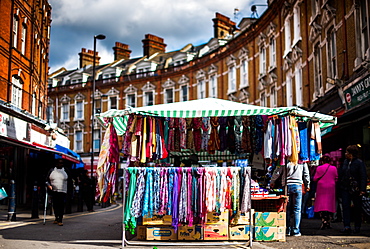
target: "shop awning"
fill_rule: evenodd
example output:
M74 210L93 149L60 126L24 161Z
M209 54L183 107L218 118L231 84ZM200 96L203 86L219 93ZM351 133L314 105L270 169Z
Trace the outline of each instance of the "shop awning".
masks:
M104 118L113 118L113 123L117 131L118 135L122 135L125 130L127 119L127 115L131 113L146 115L165 117L189 118L200 117L225 116L240 116L263 115L279 115L290 114L299 116L304 118L315 119L320 122L320 127L323 128L336 124L337 120L335 116L323 114L316 112L309 112L297 107L281 107L271 108L258 106L220 99L214 98L205 98L203 99L191 100L189 101L164 104L134 108L130 108L123 110L118 110L112 109L97 116L99 121L104 124Z
M53 153L59 156L64 159L72 162L77 164L81 163L81 160L73 155L68 155L68 154L46 146L34 142L32 143L35 147L35 149L46 151Z

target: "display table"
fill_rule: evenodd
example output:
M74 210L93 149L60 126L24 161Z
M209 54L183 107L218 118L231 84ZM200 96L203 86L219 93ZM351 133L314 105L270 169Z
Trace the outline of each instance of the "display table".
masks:
M282 195L278 196L266 197L251 197L252 203L251 201L252 209L256 212L286 212L287 205L288 201L288 196Z

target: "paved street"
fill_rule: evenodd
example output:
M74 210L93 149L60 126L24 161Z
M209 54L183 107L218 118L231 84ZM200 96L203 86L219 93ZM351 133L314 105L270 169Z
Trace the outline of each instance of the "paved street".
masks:
M96 212L79 212L66 215L64 221L64 226L59 226L52 223L54 219L53 216L47 215L46 224L43 226L43 217L40 213L39 219L31 219L30 213L17 213L17 221L13 222L6 221L7 215L6 210L1 210L0 215L0 248L15 249L38 249L42 248L63 249L70 249L93 248L99 249L114 248L122 248L122 205L113 205L107 208L95 207ZM321 221L317 219L303 219L302 224L302 237L288 237L286 242L253 242L253 248L262 249L266 249L277 248L281 249L302 248L328 249L351 248L370 248L370 224L364 224L361 234L354 236L343 236L338 232L342 227L342 223L332 223L333 229L327 230L318 230ZM155 245L158 249L181 248L205 248L209 249L230 248L249 248L249 242L187 242L179 242L137 241L128 235L129 243L125 248L146 249L153 248Z

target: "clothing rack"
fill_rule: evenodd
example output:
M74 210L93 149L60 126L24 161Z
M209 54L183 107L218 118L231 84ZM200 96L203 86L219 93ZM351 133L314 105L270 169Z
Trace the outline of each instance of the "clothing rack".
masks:
M125 231L126 233L125 223L126 219L125 215L126 205L126 193L127 191L126 186L126 182L123 185L123 221L122 247L125 247L125 245L159 245L159 244L168 246L173 245L173 246L181 244L183 245L185 243L177 242L176 243L166 242L158 243L158 240L152 243L144 242L146 243L138 242L129 242L126 238ZM191 242L187 244L190 244L194 246L197 245L246 245L248 242L222 242L224 243L216 242L203 242L198 244L195 242ZM246 167L249 168L244 171L248 172L249 178L248 176L249 182L249 209L248 207L249 220L252 221L251 201L251 167ZM236 169L239 173L242 168L238 167L200 167L208 170L205 168L224 170L228 170L228 168L232 168ZM252 239L253 235L252 228L252 222L249 222L249 246L252 247ZM124 176L128 172L128 168L124 168ZM177 169L189 169L186 167L180 167ZM138 169L147 168L152 168L150 167L138 167ZM166 167L159 167L159 171L162 168ZM177 168L175 167L167 167L170 168ZM240 175L237 176L240 177ZM203 201L204 200L198 200ZM239 207L240 209L240 204Z

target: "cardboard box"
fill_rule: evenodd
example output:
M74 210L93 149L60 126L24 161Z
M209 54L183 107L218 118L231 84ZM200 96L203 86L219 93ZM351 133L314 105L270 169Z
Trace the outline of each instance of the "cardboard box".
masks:
M249 225L251 220L252 220L252 224L253 226L254 216L254 211L252 208L250 216L249 212L244 214L236 215L230 220L230 225Z
M206 224L204 227L204 240L227 240L228 238L228 224L214 224L210 225Z
M158 215L154 215L150 218L146 216L144 216L142 220L142 225L171 225L172 223L172 216L170 215L164 215L162 216Z
M205 224L224 224L228 225L229 219L229 211L227 210L221 213L212 212L208 212L206 216L206 220Z
M146 228L148 227L144 226L137 226L136 230L137 232L137 239L140 240L146 240Z
M276 226L286 226L286 213L284 212L255 212L255 217L254 222L255 226L278 227Z
M257 241L286 241L286 227L273 227L263 226L261 227L256 225L254 235L254 240Z
M146 231L145 234L146 240L177 240L177 234L171 226L165 226L161 227L146 227ZM138 240L139 238L139 230L138 232Z
M250 240L251 238L250 229L250 225L239 225L235 226L230 226L229 229L229 240Z
M203 227L202 225L194 225L190 227L185 225L183 225L178 227L178 240L203 240L203 236L204 232Z

